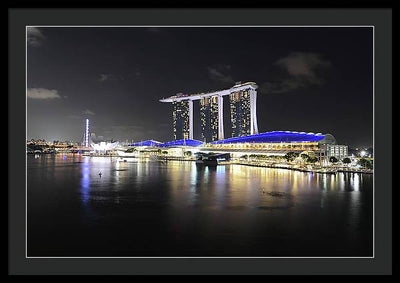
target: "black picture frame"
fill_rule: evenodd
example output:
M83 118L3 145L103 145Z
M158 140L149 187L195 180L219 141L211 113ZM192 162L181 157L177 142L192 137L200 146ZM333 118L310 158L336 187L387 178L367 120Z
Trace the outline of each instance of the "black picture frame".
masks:
M9 208L9 275L57 275L66 274L115 275L141 275L148 274L169 275L173 274L188 275L202 274L213 275L328 275L335 274L358 275L390 275L392 271L392 34L392 9L338 9L246 9L242 8L228 9L111 9L86 9L10 8L8 12L9 58L8 64L9 76L8 100L9 168L8 202ZM26 179L21 177L25 171L26 112L25 97L25 27L29 25L205 25L374 25L375 43L375 107L374 111L375 193L375 257L367 259L347 258L317 258L276 259L260 258L248 259L210 258L142 259L76 258L70 259L44 258L26 259L25 254L25 216L25 193Z

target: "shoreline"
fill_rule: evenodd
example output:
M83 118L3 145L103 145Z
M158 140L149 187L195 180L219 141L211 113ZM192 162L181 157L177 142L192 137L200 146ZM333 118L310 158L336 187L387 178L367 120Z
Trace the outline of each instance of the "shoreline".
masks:
M260 167L276 169L284 169L303 172L316 173L325 174L348 173L352 173L373 174L373 170L364 169L346 168L297 168L289 166L277 165L258 164L242 162L235 162L230 161L219 163L214 166L223 165L238 165L256 167ZM111 154L104 155L100 154L93 154L71 153L74 154L80 154L84 156L91 157L115 157L123 159L129 158L134 158L138 159L143 158L152 158L149 156L123 156ZM153 160L164 161L187 161L194 162L197 160L192 158L165 156L156 156L157 158ZM64 153L57 153L60 154L66 154ZM208 166L207 164L203 166ZM195 163L198 164L202 163Z
M256 167L260 167L276 169L284 169L303 172L316 173L326 174L347 173L358 173L369 174L373 174L373 170L369 171L361 169L362 170L352 169L337 169L329 168L323 169L325 168L318 169L298 168L283 166L279 166L266 165L256 164L236 163L231 163L229 164L236 164L240 165Z

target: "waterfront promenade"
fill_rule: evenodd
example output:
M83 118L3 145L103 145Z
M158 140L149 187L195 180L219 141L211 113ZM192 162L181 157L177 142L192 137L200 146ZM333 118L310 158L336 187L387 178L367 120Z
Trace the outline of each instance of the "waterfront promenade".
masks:
M285 163L275 162L248 161L241 159L233 159L228 161L218 161L218 165L238 165L260 167L292 170L304 172L320 173L325 174L348 173L355 173L374 174L372 169L349 167L351 166L337 166L333 165L329 166L325 166L306 164ZM117 154L90 154L88 153L84 156L101 157L114 157L119 158L122 160L128 160L134 158L152 158L157 160L166 161L189 161L191 162L196 161L196 157L174 156L168 156L160 154L155 154L139 156L136 157L120 156Z

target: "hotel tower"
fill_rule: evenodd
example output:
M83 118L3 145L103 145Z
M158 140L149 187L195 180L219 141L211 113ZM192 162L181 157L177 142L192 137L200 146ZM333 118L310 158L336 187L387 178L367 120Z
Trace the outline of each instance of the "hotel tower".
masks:
M202 134L201 132L203 142L211 142L224 139L223 110L223 96L229 96L232 131L232 137L237 137L254 134L258 133L256 110L257 85L252 82L242 83L238 81L232 88L218 91L195 94L180 94L159 100L162 102L172 103L173 109L173 131L175 140L186 139L193 139L193 100L200 100L200 115Z

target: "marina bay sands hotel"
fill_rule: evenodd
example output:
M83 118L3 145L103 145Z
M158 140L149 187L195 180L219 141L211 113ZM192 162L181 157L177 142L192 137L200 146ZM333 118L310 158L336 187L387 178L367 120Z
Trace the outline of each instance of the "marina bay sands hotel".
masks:
M230 115L232 127L232 137L237 137L258 134L256 110L257 86L255 82L248 82L244 83L238 82L231 88L212 92L193 94L179 94L159 100L163 102L173 103L173 128L175 140L186 139L193 139L193 101L200 100L200 116L203 142L211 142L224 139L223 110L223 97L228 95L230 103Z

